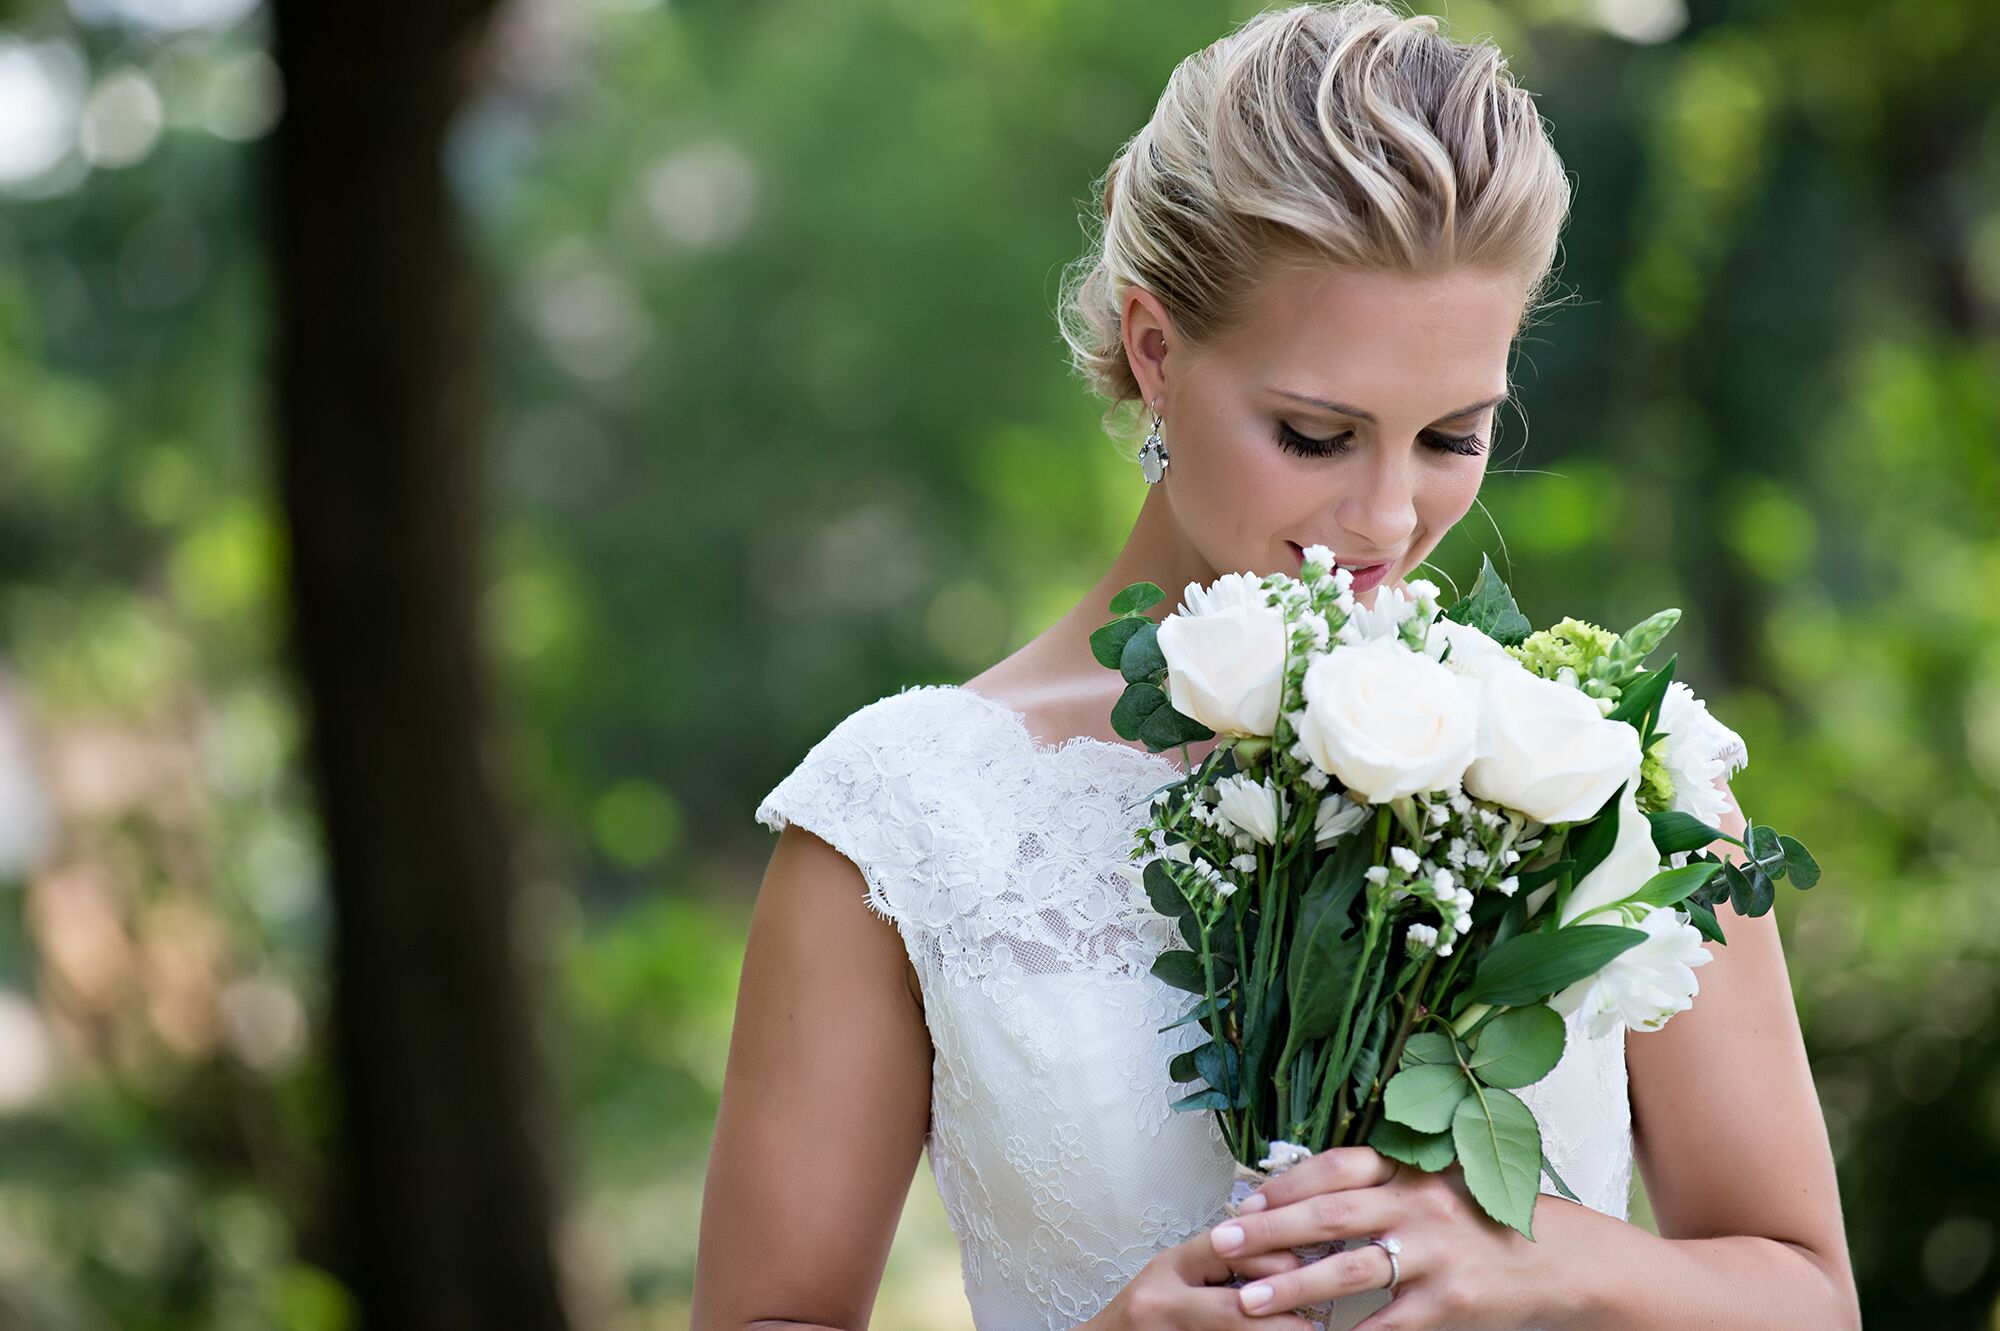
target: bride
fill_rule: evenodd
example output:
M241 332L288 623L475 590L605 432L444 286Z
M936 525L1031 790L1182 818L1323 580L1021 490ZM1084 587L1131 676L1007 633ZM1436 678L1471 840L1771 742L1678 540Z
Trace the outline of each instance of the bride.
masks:
M1122 873L1140 804L1181 766L1111 735L1107 717L1124 681L1094 661L1087 641L1117 589L1144 579L1173 589L1230 571L1297 571L1302 547L1324 543L1352 570L1364 605L1396 593L1479 495L1514 339L1548 283L1570 186L1537 112L1492 45L1448 40L1434 21L1357 0L1268 11L1184 62L1104 178L1101 234L1066 286L1062 321L1078 368L1111 404L1144 403L1150 431L1138 458L1148 490L1130 540L1078 605L1015 654L961 686L910 686L854 710L760 803L755 817L780 834L753 913L702 1211L692 1317L694 1328L865 1327L921 1148L926 1148L961 1252L964 1286L981 1331L1104 1331L1311 1326L1292 1309L1333 1298L1337 1325L1370 1331L1859 1327L1831 1157L1773 917L1727 915L1695 1004L1657 1032L1590 1037L1573 1017L1563 1061L1526 1095L1544 1127L1547 1156L1582 1204L1543 1182L1529 1241L1472 1203L1458 1165L1427 1175L1358 1145L1323 1152L1265 1185L1234 1221L1224 1209L1233 1165L1210 1113L1172 1113L1168 1060L1200 1039L1195 1024L1167 1029L1185 998L1149 973L1169 926ZM1720 826L1743 832L1726 777L1748 759L1739 739L1715 721L1707 735ZM1634 1161L1642 1172L1659 1236L1626 1219ZM1294 1246L1380 1236L1322 1260L1302 1265Z

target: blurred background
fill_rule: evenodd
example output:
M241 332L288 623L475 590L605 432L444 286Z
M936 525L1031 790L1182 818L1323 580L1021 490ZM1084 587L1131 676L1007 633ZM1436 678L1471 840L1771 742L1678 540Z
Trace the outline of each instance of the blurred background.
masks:
M750 818L755 803L841 715L906 683L964 681L1071 605L1117 550L1145 487L1066 368L1052 309L1097 177L1179 60L1257 10L1221 0L528 1L329 6L372 29L338 43L251 0L0 0L0 1328L325 1331L361 1325L336 1146L342 1065L359 1077L374 1045L335 1038L393 962L335 949L348 801L316 797L311 696L339 738L343 677L395 687L398 636L464 622L473 673L491 679L487 823L366 747L318 770L325 792L391 790L411 827L493 828L521 914L513 935L429 932L435 957L492 945L526 964L516 1073L460 1083L549 1154L552 1193L492 1197L447 1171L436 1193L546 1226L570 1326L685 1328L700 1194L749 907L773 839ZM2000 9L1986 0L1463 0L1438 9L1454 36L1492 35L1538 100L1578 186L1556 307L1525 337L1483 501L1436 560L1461 586L1489 553L1539 625L1569 612L1617 627L1679 605L1679 672L1749 743L1743 806L1807 842L1827 871L1813 893L1780 892L1778 914L1833 1143L1868 1325L2000 1328L2000 591ZM386 355L353 375L314 338L369 339L367 305L345 326L323 318L346 243L368 243L422 283L451 221L324 133L284 143L289 115L325 127L331 103L433 153L481 297L429 342L458 364ZM424 583L433 540L464 615L417 616L389 576L336 616L313 597L312 495L406 495L395 477L428 457L436 399L456 453L377 558ZM889 1329L967 1327L954 1244L921 1166L874 1321ZM1752 1099L1718 1132L1786 1134ZM303 689L285 646L296 616L315 664ZM312 202L366 202L314 239Z

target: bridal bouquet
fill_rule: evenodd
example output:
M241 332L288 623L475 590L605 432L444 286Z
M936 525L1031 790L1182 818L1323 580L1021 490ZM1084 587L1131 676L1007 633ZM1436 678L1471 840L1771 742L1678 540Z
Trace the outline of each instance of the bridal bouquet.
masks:
M1361 1142L1408 1166L1438 1172L1456 1161L1483 1211L1528 1237L1541 1175L1575 1201L1542 1152L1540 1125L1517 1091L1548 1074L1565 1050L1565 1015L1579 1013L1589 1034L1655 1029L1691 1004L1707 941L1726 942L1714 909L1725 896L1748 917L1769 911L1778 880L1809 889L1820 870L1799 841L1747 820L1742 840L1720 832L1722 744L1733 736L1665 665L1643 668L1680 613L1664 609L1619 635L1571 618L1534 633L1488 561L1468 595L1440 613L1435 584L1418 579L1362 608L1326 546L1309 547L1298 576L1230 574L1186 589L1183 605L1157 625L1143 613L1165 595L1151 582L1125 587L1091 640L1096 657L1128 682L1111 716L1117 733L1159 751L1223 737L1202 763L1153 794L1127 869L1186 945L1158 956L1153 974L1199 1000L1165 1031L1195 1021L1208 1038L1169 1064L1174 1081L1201 1084L1172 1108L1215 1113L1237 1164L1236 1202L1255 1184L1317 1150ZM1719 839L1744 848L1744 863L1726 862L1703 849Z

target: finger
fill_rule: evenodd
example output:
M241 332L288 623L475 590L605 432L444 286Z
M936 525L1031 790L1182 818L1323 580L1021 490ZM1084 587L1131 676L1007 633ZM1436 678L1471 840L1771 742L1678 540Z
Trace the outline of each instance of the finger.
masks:
M1379 1245L1364 1244L1307 1264L1297 1271L1258 1279L1235 1292L1246 1312L1289 1311L1313 1302L1328 1301L1365 1291L1386 1289L1391 1274L1388 1255ZM1398 1308L1400 1325L1421 1325L1400 1320L1407 1315L1407 1305Z
M1229 1267L1236 1273L1248 1279L1296 1270L1306 1262L1290 1249L1236 1256L1229 1259Z
M1250 1194L1238 1210L1253 1212L1272 1209L1315 1193L1373 1186L1388 1181L1396 1172L1398 1165L1368 1145L1331 1148L1317 1153L1261 1185Z
M1378 1186L1323 1192L1274 1209L1243 1215L1219 1224L1209 1231L1210 1246L1225 1256L1289 1249L1327 1240L1379 1236L1406 1220L1406 1203L1390 1190Z
M1284 1331L1319 1331L1312 1322L1296 1314L1280 1313L1274 1315L1252 1316L1243 1311L1233 1289L1193 1290L1185 1311L1175 1312L1175 1325L1194 1331L1270 1331L1274 1327Z

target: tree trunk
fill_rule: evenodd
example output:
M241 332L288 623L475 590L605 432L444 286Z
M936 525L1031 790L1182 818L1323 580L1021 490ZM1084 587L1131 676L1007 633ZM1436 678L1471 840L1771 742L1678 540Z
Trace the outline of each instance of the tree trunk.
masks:
M340 1119L334 1173L345 1270L366 1327L387 1331L539 1331L566 1326L551 1243L550 1132L528 968L511 923L516 902L504 777L480 633L482 347L478 293L442 170L446 130L478 71L489 0L276 0L276 37L286 103L269 164L279 484L289 532L290 652L301 682L334 906L332 1049Z

